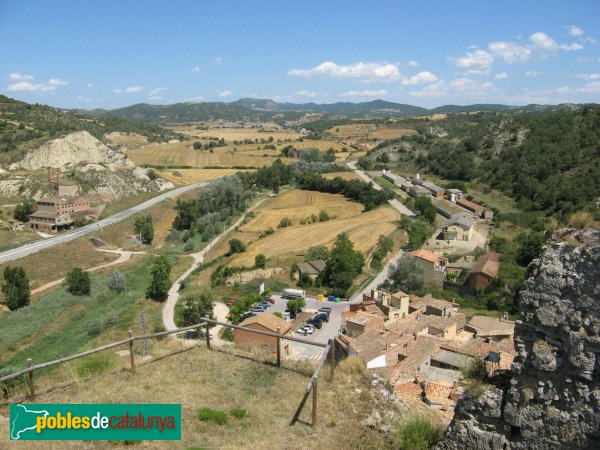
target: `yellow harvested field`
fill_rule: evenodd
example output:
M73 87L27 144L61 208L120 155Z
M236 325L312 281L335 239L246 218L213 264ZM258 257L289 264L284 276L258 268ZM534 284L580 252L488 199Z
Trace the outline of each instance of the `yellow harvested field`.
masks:
M143 165L145 164L157 166L188 166L200 168L208 166L232 167L234 166L259 167L270 165L276 159L273 155L268 157L245 154L241 152L235 152L227 147L221 147L213 149L213 154L205 150L193 150L191 142L181 142L172 144L157 144L145 146L143 148L133 149L127 152L127 156L138 164ZM282 161L288 163L294 160L290 158L282 158Z
M267 140L272 136L274 141L294 140L300 137L299 133L290 130L272 131L262 131L258 128L217 128L206 130L197 130L193 127L172 127L175 131L199 138L214 138L223 139L226 141L242 141L245 139L262 139Z
M172 169L170 170L162 170L156 172L164 179L178 185L184 185L202 181L210 180L237 173L246 170L234 169Z
M321 210L325 210L330 216L337 216L337 218L343 218L357 215L361 213L362 209L362 205L348 200L341 195L294 189L281 194L272 201L264 204L255 213L257 216L242 227L242 231L247 232L261 232L272 226L274 230L283 218L287 217L291 220L293 225L299 224L300 220L309 217L313 214L318 215Z
M348 156L352 153L348 152L339 152L335 154L336 160L344 160L348 158Z
M148 143L147 137L135 134L128 134L113 132L104 136L111 142L111 143L127 147L132 146L140 146Z
M333 173L328 173L320 175L324 178L330 180L339 177L345 180L361 180L361 178L353 172L331 172Z
M369 136L375 138L384 140L398 138L404 136L414 135L419 133L415 129L397 128L381 128L377 130L369 133Z
M250 244L245 252L238 255L231 263L235 266L253 266L256 255L261 253L271 258L292 256L304 251L309 247L322 245L329 246L333 243L337 235L342 232L347 232L354 244L355 248L366 254L370 253L376 245L379 235L390 235L397 227L393 222L400 218L400 214L390 206L384 206L373 210L349 217L307 225L297 225L276 230L274 234L258 240Z
M301 142L297 141L289 143L278 144L278 147L282 148L288 145L292 145L294 148L298 149L315 148L322 152L326 152L329 148L333 148L337 152L342 151L343 148L349 148L348 146L340 142L325 140L310 140L306 139Z

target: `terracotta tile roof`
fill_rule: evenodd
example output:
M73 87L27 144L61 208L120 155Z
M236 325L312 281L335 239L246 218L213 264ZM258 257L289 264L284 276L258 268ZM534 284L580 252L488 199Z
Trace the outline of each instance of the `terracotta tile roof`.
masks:
M346 319L347 323L348 321L363 325L365 325L372 320L376 319L380 319L376 315L363 312L360 312L360 311L349 317Z
M469 200L463 197L457 200L457 204L458 204L467 208L474 211L479 209L483 209L483 206Z
M247 319L240 323L240 326L244 327L256 324L262 325L264 327L273 332L277 332L277 327L280 327L280 333L283 334L287 333L292 327L292 324L281 318L276 316L271 313L264 313Z
M399 395L402 396L415 397L419 397L423 392L422 388L418 384L411 382L407 383L396 384L394 387L394 392Z
M502 254L498 253L488 253L481 256L473 266L470 271L470 273L482 273L491 277L496 278L498 274L500 261Z
M434 263L438 260L441 259L446 259L439 255L424 249L419 249L409 253L411 256L426 260L427 261Z

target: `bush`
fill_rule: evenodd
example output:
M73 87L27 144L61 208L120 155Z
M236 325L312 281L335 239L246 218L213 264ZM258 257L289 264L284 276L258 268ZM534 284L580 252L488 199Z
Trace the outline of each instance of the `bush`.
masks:
M159 256L154 259L150 272L151 278L151 283L147 290L146 297L161 301L166 299L169 290L171 286L170 276L171 266L164 256Z
M277 227L278 228L282 228L291 226L292 224L291 220L287 217L283 217Z
M486 361L480 358L476 358L467 368L463 370L463 374L465 378L469 380L473 380L482 382L487 383L489 382L489 378Z
M188 294L182 299L183 307L181 311L181 322L177 325L185 327L200 323L202 318L205 317L215 320L213 313L214 307L214 302L209 291L204 291L196 294Z
M76 295L90 295L91 284L89 274L85 272L80 268L74 268L67 274L66 281L67 285L67 289L71 294Z
M109 289L118 293L123 293L126 289L126 279L123 273L116 269L109 275L108 285Z
M263 254L257 254L255 257L255 267L260 268L265 268L267 260L266 256Z
M242 418L246 417L247 413L246 409L240 408L234 408L230 410L229 414L234 417L238 418Z
M220 337L224 340L232 342L234 341L234 332L232 328L227 327L223 327L223 328L220 333Z
M198 412L197 416L199 421L211 421L216 423L220 425L225 425L228 421L228 417L226 413L222 411L206 407L202 407Z
M399 432L399 438L402 449L421 450L427 450L442 437L442 430L436 426L429 420L423 417L418 417L410 420L405 424Z
M359 357L355 356L350 356L340 361L339 366L338 366L341 372L351 375L357 375L355 374L366 375L367 373L367 369L364 363Z
M229 255L234 255L232 254L244 252L246 248L244 244L238 239L231 239L228 244L229 244Z
M580 230L587 228L598 228L598 222L594 220L592 216L589 212L585 211L581 211L573 214L569 219L569 225L574 228Z
M193 250L194 250L194 244L192 240L190 239L185 243L184 247L184 251L189 253L190 252Z

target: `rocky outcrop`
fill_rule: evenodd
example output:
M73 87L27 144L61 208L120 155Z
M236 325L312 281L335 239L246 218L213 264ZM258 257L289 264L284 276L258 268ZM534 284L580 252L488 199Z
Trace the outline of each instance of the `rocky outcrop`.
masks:
M515 346L518 353L512 366L510 383L503 388L489 387L477 398L465 396L458 402L453 420L443 441L438 444L437 449L555 449L600 448L600 230L564 230L556 233L541 257L531 263L528 269L528 276L521 290L519 306L522 318L515 326Z
M59 168L64 175L71 176L84 182L88 186L93 187L87 195L100 201L109 201L142 192L162 191L173 187L171 183L161 179L151 180L148 175L146 170L138 166L123 154L111 149L86 131L82 131L69 134L62 138L51 140L25 155L24 159L10 165L9 170L28 170L33 171L42 169L46 167Z

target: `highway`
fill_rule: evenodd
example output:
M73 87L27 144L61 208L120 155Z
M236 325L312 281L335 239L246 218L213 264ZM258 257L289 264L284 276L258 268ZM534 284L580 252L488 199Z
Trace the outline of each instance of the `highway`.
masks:
M161 194L140 204L107 218L98 221L91 224L62 233L52 237L28 243L20 247L0 253L0 264L19 259L56 245L70 241L88 235L105 227L121 221L135 214L145 210L167 199L179 196L184 193L207 185L217 180L199 182L177 188Z

